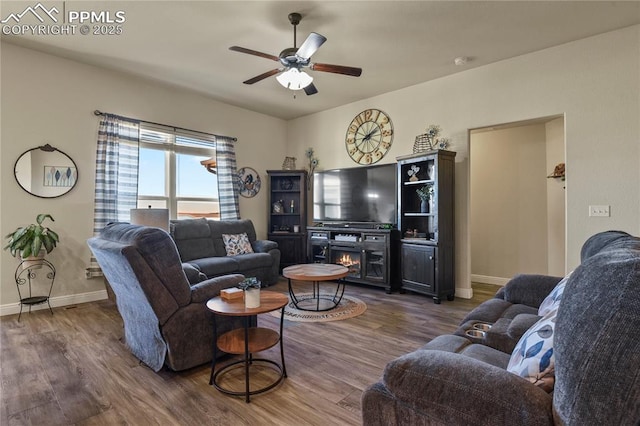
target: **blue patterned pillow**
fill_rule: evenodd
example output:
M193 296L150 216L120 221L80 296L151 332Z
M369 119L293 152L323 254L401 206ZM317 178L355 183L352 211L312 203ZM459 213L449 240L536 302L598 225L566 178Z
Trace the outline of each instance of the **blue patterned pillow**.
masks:
M242 233L240 234L222 234L223 241L224 243L227 256L233 256L243 254L253 253L254 252L251 245L246 233Z
M553 348L553 338L555 325L556 321L557 309L554 309L537 322L521 337L512 354L508 365L507 370L528 380L535 385L540 387L547 392L552 392L555 381L555 358Z
M542 317L546 315L550 312L558 308L566 284L571 274L571 272L561 280L547 297L543 301L539 307L538 315Z

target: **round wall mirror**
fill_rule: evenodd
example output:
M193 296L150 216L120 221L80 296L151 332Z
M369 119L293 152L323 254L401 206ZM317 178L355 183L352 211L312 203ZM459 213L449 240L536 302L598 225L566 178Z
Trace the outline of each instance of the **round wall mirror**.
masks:
M76 165L72 159L63 152L55 148L48 144L34 148L27 151L22 154L15 163L14 172L16 180L22 189L35 196L43 198L53 198L61 196L67 193L76 185L78 177L78 173Z

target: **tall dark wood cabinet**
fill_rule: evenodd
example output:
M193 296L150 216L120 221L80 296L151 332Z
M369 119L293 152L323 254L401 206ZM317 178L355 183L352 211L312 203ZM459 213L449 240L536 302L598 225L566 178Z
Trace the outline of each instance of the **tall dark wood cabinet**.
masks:
M443 150L425 152L397 158L398 206L398 227L401 233L400 250L400 264L402 289L432 296L435 303L439 304L443 297L453 301L455 294L455 270L454 253L455 249L454 208L454 188L455 152ZM432 188L431 202L422 202L416 190Z
M281 252L280 269L295 264L306 263L306 250L307 244L306 240L307 224L307 172L303 170L268 170L269 184L269 226L268 239L277 242Z

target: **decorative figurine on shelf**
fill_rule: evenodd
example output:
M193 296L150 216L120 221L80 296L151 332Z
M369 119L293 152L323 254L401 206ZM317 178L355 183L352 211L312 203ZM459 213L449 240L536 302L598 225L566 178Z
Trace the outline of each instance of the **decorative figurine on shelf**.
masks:
M292 190L294 186L294 183L292 179L286 178L281 180L280 181L280 189L288 191L288 190Z
M437 138L440 134L441 130L441 126L432 124L427 127L426 132L427 133L417 136L414 143L413 152L415 153L440 149L445 149L449 144L449 138Z
M446 149L449 145L449 139L447 138L440 138L437 140L438 148L439 149Z
M554 171L551 175L547 176L547 178L561 178L564 182L565 178L565 163L560 163L555 166Z
M409 181L414 182L418 180L418 176L417 175L420 169L420 167L414 164L413 164L409 170L407 170L407 174L410 176Z
M293 157L286 156L283 162L282 169L283 170L294 170L296 169L296 165L295 163L296 159L297 158Z
M277 214L281 214L284 213L283 200L279 200L274 203L273 204L272 209L273 207L273 213Z
M405 233L405 238L416 238L418 231L417 229L413 229L409 228Z
M435 164L432 162L431 161L428 165L427 170L428 179L430 180L434 180L435 178Z

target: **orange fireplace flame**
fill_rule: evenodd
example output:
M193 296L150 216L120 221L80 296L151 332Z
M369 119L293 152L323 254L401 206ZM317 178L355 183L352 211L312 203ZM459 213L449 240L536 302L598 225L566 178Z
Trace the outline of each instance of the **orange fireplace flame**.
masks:
M343 254L337 261L337 263L342 265L346 267L355 266L359 266L359 263L360 265L359 259L354 261L349 254Z

